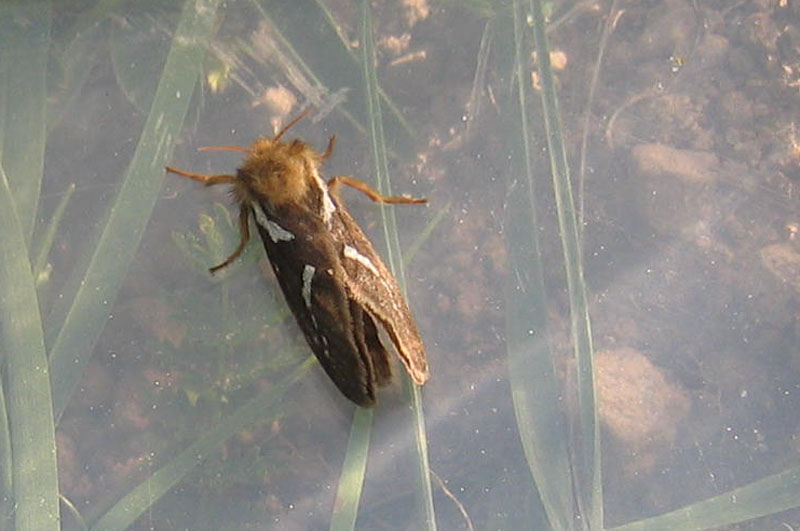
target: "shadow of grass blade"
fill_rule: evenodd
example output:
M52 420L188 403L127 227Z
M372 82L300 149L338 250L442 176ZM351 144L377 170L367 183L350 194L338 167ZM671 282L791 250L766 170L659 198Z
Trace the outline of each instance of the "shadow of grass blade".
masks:
M550 59L541 0L531 0L532 24L535 48L542 90L541 95L548 149L549 154L569 297L571 324L571 338L577 365L578 437L571 437L575 450L573 462L574 478L580 513L590 529L602 529L603 523L602 491L599 437L592 364L592 342L585 283L583 274L577 218L571 187L567 157Z
M185 3L149 114L136 149L86 272L51 350L50 361L56 419L60 418L74 388L80 380L140 241L161 187L165 166L171 153L173 141L180 132L197 79L201 71L202 57L216 20L216 0L190 0Z
M5 2L0 8L0 34L4 43L0 56L4 72L0 86L5 106L0 117L3 133L0 149L3 164L15 202L26 243L30 243L38 210L38 204L43 174L46 133L46 75L49 56L51 17L51 2L35 2Z
M338 487L329 529L333 531L354 530L358 513L358 506L364 483L373 415L373 410L362 408L355 408L347 448Z
M5 229L0 242L0 278L0 352L4 353L8 416L10 431L14 512L13 517L17 530L59 530L58 482L56 458L55 430L49 377L40 312L22 225L5 173L0 167L0 225Z
M129 528L138 518L154 505L173 487L214 452L220 449L229 438L256 423L263 424L272 422L276 416L284 410L283 398L287 391L301 379L316 362L314 356L309 356L300 366L277 384L266 389L204 434L172 460L162 466L132 490L92 524L91 531L122 531Z
M782 472L762 479L742 487L665 514L613 528L613 531L670 531L676 529L688 531L697 531L731 525L800 507L800 467L794 467Z

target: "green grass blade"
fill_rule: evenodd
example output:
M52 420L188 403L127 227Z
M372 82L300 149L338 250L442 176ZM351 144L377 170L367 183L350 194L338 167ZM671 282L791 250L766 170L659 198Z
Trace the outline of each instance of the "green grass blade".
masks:
M448 203L436 213L414 240L408 247L403 257L404 265L410 264L423 245L428 241L434 231L444 219L449 212L452 203Z
M6 175L0 167L0 226L5 227L0 243L0 318L0 351L4 352L8 415L11 438L14 519L17 530L59 530L58 482L56 459L55 429L47 361L39 306L25 240L23 224L17 214L17 210Z
M761 517L800 507L800 467L795 467L780 473L773 475L717 496L662 515L642 520L614 528L614 531L668 531L676 529L688 531L708 529L731 525Z
M333 29L339 39L342 46L348 53L354 62L358 63L360 59L358 55L354 50L344 30L338 22L329 8L322 0L314 0L324 15L327 22ZM390 112L392 119L396 120L401 129L410 137L414 137L414 131L403 115L401 111L388 96L385 92L382 87L378 86L378 93L382 102Z
M315 358L310 357L278 384L264 390L230 416L208 431L173 459L157 470L118 502L91 526L91 531L121 531L126 529L176 485L190 472L214 452L220 449L229 438L256 423L270 423L275 416L284 410L283 398L286 392L301 379L316 362Z
M339 482L330 525L330 531L342 531L355 529L359 502L363 487L367 461L373 415L372 409L356 408L354 414L344 462Z
M0 9L0 33L4 42L3 50L0 55L4 73L0 82L0 92L4 93L5 104L4 115L0 116L3 131L2 152L2 161L13 195L26 243L30 243L38 210L38 205L44 166L44 152L46 137L46 75L50 42L51 7L49 2L6 2Z
M51 350L50 360L56 418L60 418L73 390L78 383L111 310L116 296L136 251L160 190L166 164L170 156L174 140L180 132L201 67L202 57L216 20L216 0L186 2L156 91L152 106L130 165L83 279Z
M513 147L511 181L518 181L526 193L512 194L508 207L507 236L510 265L515 274L510 276L506 289L507 335L509 374L513 402L521 443L547 518L553 529L567 529L571 527L574 503L570 482L567 430L563 418L563 404L559 401L560 387L554 369L547 328L547 310L541 253L538 240L534 164L534 153L539 152L534 142L529 114L530 74L526 58L530 56L525 30L525 19L519 2L513 2L515 100L509 104L509 116L517 116L517 128L509 136L509 145Z
M546 134L561 237L570 307L571 327L571 337L577 364L578 427L580 435L571 439L577 445L574 466L579 507L588 528L601 530L603 523L602 492L599 435L592 367L592 342L585 283L583 276L579 234L561 122L550 59L541 0L531 0L532 26L542 89L541 94Z
M367 127L376 179L376 186L379 192L385 195L392 195L389 178L387 153L375 64L375 50L369 0L362 0L361 9L362 64L368 121ZM414 417L414 424L411 428L414 434L418 469L417 483L420 502L424 508L424 521L428 529L436 529L436 524L431 483L430 467L427 450L427 439L424 415L422 409L420 389L406 381L411 389L411 406ZM385 237L387 244L387 264L405 291L405 278L394 209L380 205Z
M42 237L35 241L30 254L34 257L33 264L34 277L38 283L39 277L45 268L47 260L59 226L71 198L76 189L75 183L70 183L63 195L48 224Z
M13 482L12 469L13 465L9 423L5 397L5 391L3 387L3 379L0 377L0 529L4 529L11 528L13 523ZM3 351L0 351L0 356L4 356Z

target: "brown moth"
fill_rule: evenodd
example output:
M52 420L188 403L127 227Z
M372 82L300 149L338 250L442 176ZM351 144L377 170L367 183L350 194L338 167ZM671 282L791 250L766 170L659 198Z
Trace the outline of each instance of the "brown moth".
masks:
M207 186L230 183L232 193L239 205L240 241L235 251L222 263L210 269L212 273L227 266L241 255L250 237L249 218L253 217L272 266L288 304L312 350L328 375L343 394L360 407L374 406L376 388L389 384L392 364L379 338L376 321L386 330L413 382L423 385L429 376L424 347L409 309L397 283L362 231L347 211L339 195L341 185L348 185L362 192L374 201L385 203L425 203L426 199L381 195L359 180L343 176L332 177L327 183L318 174L321 165L332 153L336 137L331 136L326 150L321 154L301 140L281 141L287 130L307 115L307 110L271 138L258 138L249 149L232 146L221 146L204 149L231 150L247 153L247 157L235 175L203 175L166 167L167 171L202 182Z

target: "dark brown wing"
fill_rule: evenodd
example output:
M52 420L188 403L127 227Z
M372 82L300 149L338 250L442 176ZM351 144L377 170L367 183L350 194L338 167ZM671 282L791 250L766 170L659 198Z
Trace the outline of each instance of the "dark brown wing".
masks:
M390 374L388 356L379 341L374 323L361 306L353 301L344 282L346 275L337 251L337 244L328 228L320 218L293 206L281 209L278 215L267 213L265 206L253 205L258 229L269 258L287 302L312 350L328 375L345 396L362 407L369 407L375 404L375 387L386 382Z
M429 376L424 347L409 309L396 281L375 251L372 245L335 195L331 195L336 207L331 219L331 232L337 245L346 275L348 295L384 327L395 346L402 361L413 381L418 385L424 384Z

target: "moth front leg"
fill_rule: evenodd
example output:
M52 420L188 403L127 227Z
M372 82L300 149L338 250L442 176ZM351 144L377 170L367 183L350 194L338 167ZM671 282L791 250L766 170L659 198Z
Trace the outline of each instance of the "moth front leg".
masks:
M338 190L340 185L344 184L352 187L362 192L375 202L386 203L397 203L414 204L427 203L427 198L415 198L403 196L384 196L374 190L364 182L354 178L346 176L335 176L328 181L329 192L338 197Z

